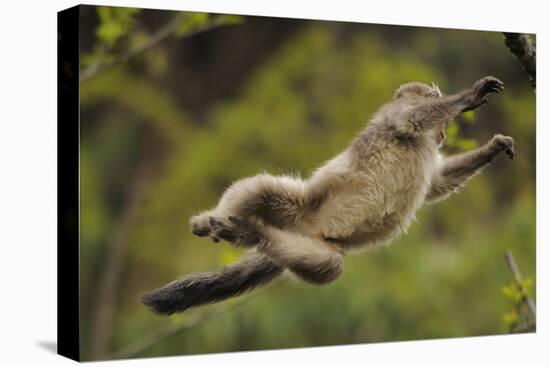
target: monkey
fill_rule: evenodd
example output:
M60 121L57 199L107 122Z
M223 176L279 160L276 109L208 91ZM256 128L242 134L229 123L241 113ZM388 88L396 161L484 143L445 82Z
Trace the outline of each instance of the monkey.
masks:
M446 138L446 128L458 114L476 109L488 102L488 95L504 91L504 84L495 77L485 76L471 86L453 95L443 95L438 86L417 82L401 85L395 92L393 98L379 109L346 149L317 169L306 179L287 175L275 176L265 173L237 180L226 189L216 207L193 216L190 221L192 233L200 237L210 237L215 243L223 240L234 246L248 249L240 260L217 271L187 275L145 295L142 300L155 313L165 315L182 312L192 307L220 301L251 291L286 273L313 285L327 284L338 278L344 270L344 255L390 243L407 230L415 218L416 211L426 204L436 203L459 191L471 178L478 174L503 151L512 160L515 154L515 143L512 137L497 134L479 148L446 157L439 152Z

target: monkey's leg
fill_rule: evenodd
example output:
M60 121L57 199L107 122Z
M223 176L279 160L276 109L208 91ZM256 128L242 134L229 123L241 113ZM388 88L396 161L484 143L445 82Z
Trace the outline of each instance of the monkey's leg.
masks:
M343 256L337 251L335 246L324 241L289 230L283 230L270 226L256 226L244 219L230 216L228 220L211 217L212 232L211 236L225 240L238 247L256 247L257 251L263 253L280 265L291 270L295 274L302 279L313 284L324 284L337 278L343 270Z
M318 285L327 283L333 281L342 273L344 264L342 254L335 247L320 239L302 235L296 232L282 230L272 227L267 227L264 231L267 240L258 246L257 250L265 254L275 262L287 268L301 279L307 282Z
M477 174L495 158L500 153L505 152L512 160L515 154L513 138L501 135L495 135L490 141L480 148L456 155L445 158L443 164L434 178L426 200L432 202L442 200L461 187L472 177Z
M475 109L488 102L487 96L491 93L500 93L504 88L503 82L491 76L487 76L475 82L472 87L453 95L434 98L429 101L411 109L404 120L405 124L399 128L406 134L413 134L432 129L443 124L447 124L454 118L463 112Z
M209 235L211 231L210 217L226 218L230 216L236 216L246 218L252 216L263 219L267 223L281 227L295 222L302 212L304 207L304 185L301 180L286 176L277 177L266 174L262 174L236 181L225 191L216 208L196 215L191 220L192 232L199 236Z

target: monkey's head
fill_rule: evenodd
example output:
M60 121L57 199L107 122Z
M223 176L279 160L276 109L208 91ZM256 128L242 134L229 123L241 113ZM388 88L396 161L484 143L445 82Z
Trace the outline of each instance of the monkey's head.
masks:
M438 98L442 97L442 93L437 85L433 83L431 86L427 84L419 82L413 82L401 85L396 91L394 95L394 100L401 98L413 97L434 98ZM447 127L447 124L443 124L443 126L439 126L434 129L433 133L433 137L439 147L441 147L444 142L446 138L445 131Z
M438 98L442 96L442 94L439 88L436 84L432 83L431 86L427 84L419 82L412 82L401 85L396 91L394 95L394 100L399 98L408 97L417 97Z

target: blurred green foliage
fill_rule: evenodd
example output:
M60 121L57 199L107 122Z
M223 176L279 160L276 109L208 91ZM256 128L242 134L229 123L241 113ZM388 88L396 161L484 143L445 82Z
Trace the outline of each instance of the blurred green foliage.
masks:
M133 16L140 10L133 8L126 8L102 7L98 7L97 10L101 24L96 28L96 34L99 41L105 45L112 46L123 36L127 34L132 28L135 23Z
M167 37L184 38L199 32L221 26L240 24L243 20L242 16L232 15L223 15L203 13L179 13L155 32L148 31L137 19L142 9L133 8L98 6L96 10L98 23L95 28L95 36L93 47L80 55L82 65L89 67L81 72L81 78L86 79L101 69L126 60L139 54L144 50L154 46ZM152 52L147 54L145 58L149 64L153 74L159 74L165 71L166 55L161 48L160 52Z
M138 301L143 293L186 273L209 270L234 261L241 253L225 244L218 246L190 234L187 222L193 213L213 206L225 188L235 179L264 171L305 175L343 149L401 83L417 80L438 83L444 93L456 91L491 73L505 81L507 90L477 112L462 115L448 130L447 154L481 145L495 133L511 134L517 140L517 157L513 162L501 158L453 198L420 211L410 231L389 247L347 258L345 272L336 282L320 288L285 280L219 306L228 310L189 329L160 341L135 356L150 356L497 334L508 332L502 316L509 311L509 302L501 293L500 286L512 279L503 260L504 249L512 248L526 275L535 275L535 97L520 66L507 51L499 33L306 21L291 27L274 19L227 17L221 22L232 26L184 37L222 15L184 14L174 36L126 62L98 74L81 85L81 336L84 360L97 357L89 346L97 343L96 314L105 306L98 297L116 238L125 238L123 256L116 265L112 321L103 342L108 354L120 350L164 327L183 323L217 306L207 306L168 318L154 316ZM83 50L83 68L95 62L114 59L124 39L135 37L145 40L161 25L173 19L175 13L100 7L90 14L85 31L96 36ZM239 42L231 51L261 54L228 95L213 93L226 82L207 76L206 66L218 62L228 77L242 69L214 58L227 56L227 42ZM259 32L285 32L282 41L263 50L247 49ZM190 90L204 97L198 109L180 98ZM180 72L186 72L187 82L179 83ZM182 54L196 55L182 62ZM206 51L219 48L216 57Z

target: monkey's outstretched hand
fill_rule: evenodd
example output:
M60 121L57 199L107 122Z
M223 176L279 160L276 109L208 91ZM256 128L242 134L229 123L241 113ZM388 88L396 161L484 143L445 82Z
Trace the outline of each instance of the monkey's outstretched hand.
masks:
M494 146L494 148L507 154L510 159L514 159L515 155L515 142L513 138L509 136L505 136L500 134L497 134L492 138L490 143Z
M467 91L468 105L464 111L468 111L473 110L488 102L488 95L492 93L496 93L497 94L504 90L504 83L492 76L486 76L475 82L472 88Z

